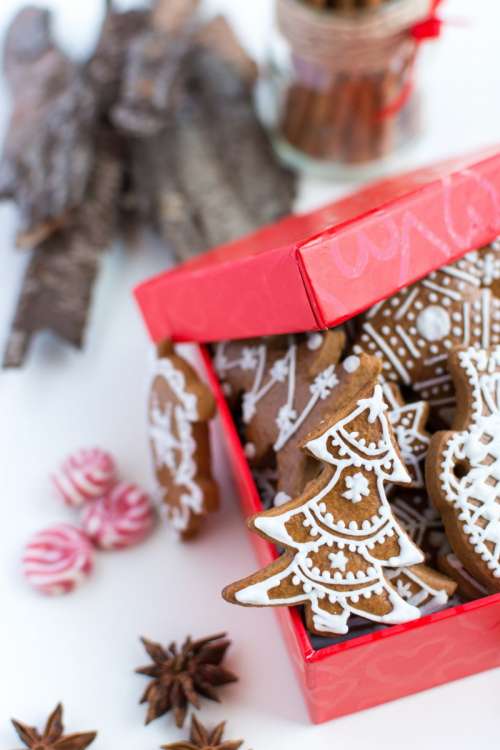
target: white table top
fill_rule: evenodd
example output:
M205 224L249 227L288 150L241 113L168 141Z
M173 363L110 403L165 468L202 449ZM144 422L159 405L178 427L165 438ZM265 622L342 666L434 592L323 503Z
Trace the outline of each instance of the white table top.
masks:
M147 661L138 639L139 633L164 642L190 634L200 636L227 629L235 641L227 664L241 675L239 684L222 689L223 705L204 703L202 716L209 724L228 718L228 738L244 737L254 750L386 747L439 748L444 738L460 749L497 747L500 670L489 672L322 726L311 727L272 611L240 609L224 603L218 594L224 584L252 571L256 565L222 454L217 456L217 473L223 485L223 510L210 521L201 540L183 547L172 539L162 527L148 543L130 551L98 555L95 577L73 595L57 599L40 598L24 584L18 568L23 541L34 531L61 520L72 521L72 513L58 505L49 486L48 473L69 450L97 443L115 452L124 476L147 486L150 480L144 418L144 399L149 345L130 293L134 284L168 266L168 253L152 238L144 238L136 249L127 253L117 244L106 258L97 289L86 351L82 354L71 352L46 335L37 340L25 370L0 373L0 448L2 475L0 541L0 747L18 746L7 720L11 715L30 723L41 723L59 699L65 702L68 730L99 729L95 750L153 748L182 736L167 717L143 728L144 708L136 704L146 680L133 674L133 668ZM500 108L498 55L500 4L494 0L473 4L468 0L447 0L446 17L467 23L448 26L441 47L430 52L421 72L429 95L428 116L433 126L412 154L394 161L394 170L499 141ZM2 287L0 298L0 345L6 335L26 259L14 249L15 211L9 206L0 206ZM60 36L70 48L82 55L94 39L100 0L47 0L58 12ZM227 8L250 47L258 53L265 47L270 0L210 0L208 8ZM345 193L348 187L308 179L302 182L298 207L308 208ZM1 0L0 32L22 2ZM1 89L2 116L5 121L8 100Z

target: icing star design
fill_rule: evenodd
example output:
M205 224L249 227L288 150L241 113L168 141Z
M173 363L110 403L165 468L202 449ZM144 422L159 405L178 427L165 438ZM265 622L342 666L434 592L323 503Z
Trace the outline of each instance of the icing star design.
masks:
M425 428L429 412L429 407L426 401L405 404L398 387L394 384L383 384L384 397L390 408L389 417L396 436L401 454L412 480L411 486L417 488L423 488L425 485L423 473L423 465L428 449L430 441L430 435Z
M342 570L340 571L345 572L348 560L343 551L340 551L336 553L329 553L328 557L331 563L331 568Z
M369 483L365 476L360 472L359 472L351 476L346 476L345 484L348 489L342 493L342 497L354 503L361 502L362 498L369 495Z

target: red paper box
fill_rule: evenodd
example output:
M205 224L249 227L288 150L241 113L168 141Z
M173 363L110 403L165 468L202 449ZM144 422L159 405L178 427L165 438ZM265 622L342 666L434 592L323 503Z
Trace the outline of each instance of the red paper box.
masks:
M495 239L500 232L500 151L493 151L448 162L385 181L307 215L291 217L252 236L213 251L138 287L136 294L152 338L157 341L169 336L177 340L205 341L324 328L341 322L444 264ZM315 650L297 609L276 609L313 721L321 722L500 665L500 593L409 622ZM236 479L245 516L263 509L231 415L206 350L202 349L206 370L218 402L229 457ZM265 566L277 555L272 545L251 534L260 563Z

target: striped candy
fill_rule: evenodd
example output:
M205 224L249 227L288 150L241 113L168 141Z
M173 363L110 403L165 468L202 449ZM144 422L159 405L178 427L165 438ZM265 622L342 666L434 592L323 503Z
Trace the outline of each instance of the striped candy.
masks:
M155 510L148 495L135 485L124 482L120 482L105 496L86 506L83 511L81 519L81 526L97 547L108 550L125 548L142 541L152 530L155 520Z
M89 540L81 530L68 524L60 524L36 533L26 546L22 561L23 571L25 577L34 588L47 595L57 595L70 592L86 579L93 569L93 549Z
M116 469L114 459L109 453L97 448L83 449L68 457L57 472L52 475L52 481L58 494L65 504L72 507L77 507L102 496L112 487L116 480Z

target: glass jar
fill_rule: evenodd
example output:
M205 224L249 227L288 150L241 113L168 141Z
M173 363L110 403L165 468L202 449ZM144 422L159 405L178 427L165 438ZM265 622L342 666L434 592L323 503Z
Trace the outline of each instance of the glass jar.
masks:
M420 42L411 30L427 19L436 3L431 0L357 0L355 11L340 10L355 2L346 0L277 0L277 28L273 40L269 64L261 86L261 110L274 135L277 149L287 163L311 170L367 165L389 155L416 136L420 128L419 107L414 85L415 63Z

